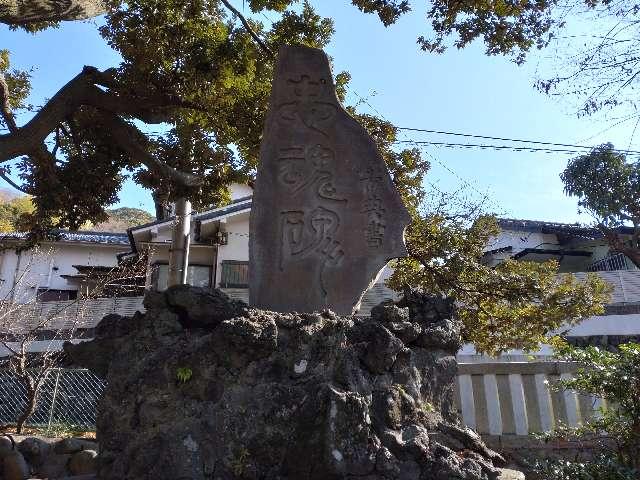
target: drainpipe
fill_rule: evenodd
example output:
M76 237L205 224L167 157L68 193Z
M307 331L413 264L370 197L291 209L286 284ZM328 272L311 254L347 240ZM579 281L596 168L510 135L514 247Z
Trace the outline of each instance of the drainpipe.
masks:
M183 284L187 284L187 275L189 260L190 235L191 227L191 203L186 198L182 197L176 201L175 221L172 236L169 259L168 286Z
M21 266L22 250L19 250L15 253L17 254L17 258L16 265L13 278L11 293L11 303L15 303L16 292L18 279L20 266Z
M214 251L212 265L212 275L211 288L213 289L217 288L217 284L216 283L217 279L218 265L218 247L217 243L212 246L214 247Z

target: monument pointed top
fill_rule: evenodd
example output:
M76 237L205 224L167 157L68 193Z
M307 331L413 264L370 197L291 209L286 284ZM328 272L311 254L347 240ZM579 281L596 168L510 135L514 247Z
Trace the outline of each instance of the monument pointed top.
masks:
M328 58L322 50L296 46L285 46L280 49L263 139L251 215L250 256L250 303L257 307L279 311L312 311L329 308L340 314L351 314L356 310L363 294L390 259L406 255L403 233L411 218L394 186L384 162L371 137L346 111L338 101Z

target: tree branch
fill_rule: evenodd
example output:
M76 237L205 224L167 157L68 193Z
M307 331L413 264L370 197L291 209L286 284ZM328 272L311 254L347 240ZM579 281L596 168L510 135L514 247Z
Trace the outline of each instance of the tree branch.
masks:
M18 128L16 123L9 103L10 95L9 88L4 75L0 72L0 112L10 132L15 132Z
M104 4L101 0L72 0L64 2L59 1L27 0L20 1L16 0L6 0L2 2L4 8L0 14L0 22L12 25L29 25L34 23L76 20L81 20L97 16L105 12L106 8Z
M30 195L30 193L14 182L10 177L0 170L0 177L12 187L17 190L25 194Z
M245 17L234 7L226 0L221 0L223 4L239 18L244 27L257 44L267 53L272 57L275 57L273 52L251 27Z
M616 252L624 255L632 261L636 267L640 268L640 250L636 248L630 247L624 243L624 241L616 231L607 227L600 223L597 228L602 232L606 239L610 249Z
M109 130L110 134L115 138L119 146L124 150L132 157L151 170L155 171L160 175L177 183L184 187L191 187L199 185L203 183L203 179L197 176L187 173L178 171L151 155L145 146L146 138L136 127L126 122L114 114L106 112L100 112L101 119Z
M59 90L40 110L29 122L14 132L0 136L0 162L6 161L21 155L31 155L34 150L34 145L41 145L49 134L61 123L81 106L91 106L114 113L138 118L148 123L160 123L167 120L161 109L171 106L180 106L188 108L197 108L197 106L180 100L175 97L157 94L146 98L137 98L121 95L114 91L105 92L96 86L105 84L113 81L110 71L102 72L93 67L85 67L81 73L75 77Z

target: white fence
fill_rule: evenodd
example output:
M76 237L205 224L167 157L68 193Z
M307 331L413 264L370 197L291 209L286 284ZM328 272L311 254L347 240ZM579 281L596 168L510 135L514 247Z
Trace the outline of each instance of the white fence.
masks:
M4 304L0 306L0 331L12 333L18 333L32 330L36 328L43 330L71 330L81 328L94 328L104 316L115 313L125 316L132 316L137 310L144 311L142 303L144 297L120 297L116 298L82 299L65 301L22 304Z
M131 316L137 311L144 312L143 297L120 297L116 298L82 299L66 301L23 304L8 304L0 305L0 331L15 333L32 330L36 328L43 330L63 330L86 329L95 327L105 315L114 313L124 316ZM360 311L360 315L368 315L371 308L387 298L397 298L393 291L380 284L376 284L372 289L365 294ZM248 302L249 293L247 289L230 289L221 289L232 298Z
M535 432L547 431L562 423L566 425L576 426L597 414L598 409L602 404L602 400L568 391L556 391L549 386L561 379L570 379L575 369L574 365L562 362L496 362L494 363L475 363L459 364L458 380L455 398L458 409L465 424L481 434L498 435L525 435Z
M592 272L600 277L612 285L614 289L612 295L611 303L631 303L640 302L640 270L617 270L615 271L604 271ZM573 273L578 279L583 280L587 274L586 272Z

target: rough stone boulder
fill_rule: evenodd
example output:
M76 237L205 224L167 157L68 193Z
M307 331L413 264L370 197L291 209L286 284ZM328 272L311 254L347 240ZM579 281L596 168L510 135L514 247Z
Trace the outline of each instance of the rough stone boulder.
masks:
M207 296L200 290L180 286L179 297L186 300L176 300L176 289L146 297L147 313L128 318L105 317L93 342L65 346L68 355L106 377L108 386L98 408L99 476L102 480L145 479L197 480L212 479L368 479L450 479L479 480L498 479L501 457L486 447L477 436L459 424L453 401L456 367L455 354L460 345L459 326L448 303L415 295L400 306L389 302L374 309L372 318L340 317L329 311L310 314L283 314L248 308L226 299L220 291Z

